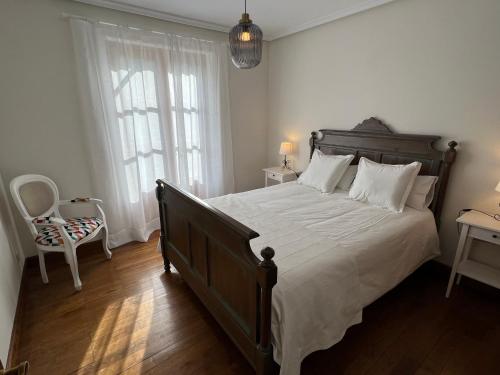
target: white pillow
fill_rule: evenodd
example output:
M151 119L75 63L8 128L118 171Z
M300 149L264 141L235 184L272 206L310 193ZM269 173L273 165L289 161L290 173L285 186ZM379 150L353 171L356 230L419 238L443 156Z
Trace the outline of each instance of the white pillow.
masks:
M415 180L414 184L406 202L407 206L420 210L426 209L431 203L433 199L434 195L435 186L438 179L438 176L417 176Z
M350 165L346 170L344 174L336 187L342 190L348 191L349 190L356 175L358 167L357 165Z
M359 162L357 174L349 192L349 196L351 199L368 202L373 205L388 209L399 213L403 211L405 204L421 166L421 162L416 162L406 165L395 165L381 164L374 162L362 157Z
M313 187L323 192L332 192L335 188L347 168L354 157L353 155L324 155L320 150L315 150L310 163L306 170L302 173L298 179L298 183Z

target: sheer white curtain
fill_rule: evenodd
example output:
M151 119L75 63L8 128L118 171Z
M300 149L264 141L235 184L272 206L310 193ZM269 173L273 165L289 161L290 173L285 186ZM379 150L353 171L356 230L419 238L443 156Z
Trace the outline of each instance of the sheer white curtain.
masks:
M164 178L203 198L230 193L233 189L233 168L228 96L227 46L221 43L167 34L161 34L75 19L71 19L83 112L91 162L94 187L98 195L104 199L107 209L111 246L118 246L131 240L146 241L152 231L159 228L158 208L155 196L155 179Z

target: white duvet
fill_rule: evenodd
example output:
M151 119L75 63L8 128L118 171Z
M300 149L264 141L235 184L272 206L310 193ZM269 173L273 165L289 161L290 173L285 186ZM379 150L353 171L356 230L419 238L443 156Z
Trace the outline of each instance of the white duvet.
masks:
M293 182L266 188L209 199L210 204L248 226L261 235L251 242L252 251L260 258L260 250L269 245L276 253L274 260L278 268L278 281L273 290L272 332L273 338L274 358L281 366L281 375L300 375L301 360L314 351L325 349L340 341L348 328L362 321L362 308L370 303L395 286L425 261L439 254L437 233L432 214L429 210L419 211L408 207L400 214L349 199L347 193L337 190L332 194L323 194L312 188Z

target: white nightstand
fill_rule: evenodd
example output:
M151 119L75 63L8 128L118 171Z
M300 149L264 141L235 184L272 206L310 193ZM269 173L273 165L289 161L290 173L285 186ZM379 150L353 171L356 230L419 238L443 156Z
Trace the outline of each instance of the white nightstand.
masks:
M458 218L456 222L463 223L461 233L446 293L446 297L449 297L455 277L458 273L457 284L458 286L462 274L466 276L494 287L500 288L500 270L484 264L470 260L468 258L472 242L474 238L500 245L500 222L489 216L476 211L469 211Z
M265 174L265 186L267 187L270 180L278 181L280 183L288 182L296 180L297 176L295 172L289 169L281 167L272 167L270 168L264 168L263 170Z

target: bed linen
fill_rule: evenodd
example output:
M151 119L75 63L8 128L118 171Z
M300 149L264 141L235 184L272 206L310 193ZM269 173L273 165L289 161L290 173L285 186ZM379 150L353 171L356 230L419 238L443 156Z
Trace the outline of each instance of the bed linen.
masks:
M276 253L274 260L278 268L278 282L273 289L272 310L272 334L274 358L281 366L281 375L299 375L301 362L311 352L328 348L341 340L349 326L362 322L362 309L395 286L424 262L439 254L438 237L431 210L421 211L406 207L401 214L349 199L346 191L337 190L331 194L323 194L312 188L292 182L261 189L209 199L208 203L258 232L260 236L250 242L253 251L260 259L260 250L266 246L272 247Z

